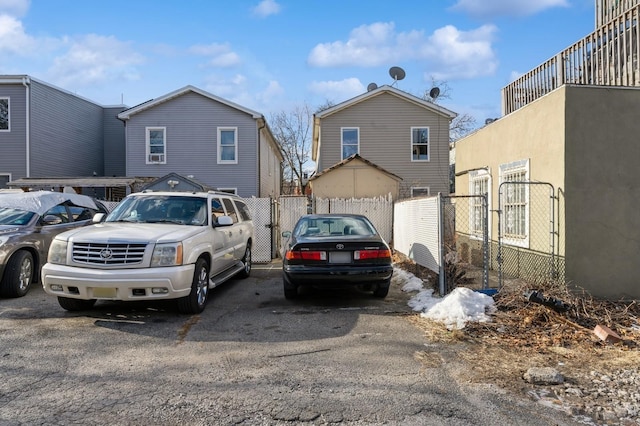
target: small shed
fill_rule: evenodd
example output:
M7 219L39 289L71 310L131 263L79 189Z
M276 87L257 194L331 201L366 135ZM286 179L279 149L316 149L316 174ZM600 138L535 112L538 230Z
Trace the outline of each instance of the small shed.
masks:
M380 167L357 154L354 154L340 162L314 175L309 181L314 196L320 198L368 198L391 195L393 199L397 199L402 178Z
M173 172L152 181L143 187L142 190L163 191L167 191L196 192L214 190L215 188L210 187L190 177L186 177Z

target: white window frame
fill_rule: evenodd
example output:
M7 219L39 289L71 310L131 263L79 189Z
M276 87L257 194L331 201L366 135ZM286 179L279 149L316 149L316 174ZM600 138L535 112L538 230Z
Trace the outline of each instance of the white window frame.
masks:
M430 196L430 187L426 186L424 187L411 187L410 190L411 197L424 196ZM424 194L414 195L414 190L426 190L426 195Z
M228 194L233 194L237 195L237 188L233 188L228 187L224 188L217 188L217 191L221 192L230 193Z
M340 154L341 160L343 160L349 157L350 155L345 157L344 154L345 143L344 138L344 132L347 131L356 131L357 133L357 141L355 145L356 147L356 154L360 153L359 145L360 141L360 128L358 127L341 127L340 135L341 139L341 150ZM355 144L345 144L348 146L352 146Z
M10 101L10 97L3 96L5 97L0 97L0 100L6 100L7 102L7 128L5 129L0 128L0 132L10 132L11 128L11 119L10 115L11 115Z
M146 149L146 164L166 164L167 140L167 136L166 127L145 127ZM163 135L163 153L151 153L151 140L150 133L153 131L162 131Z
M238 127L218 127L217 132L217 164L238 164ZM227 132L232 130L234 133L234 160L222 160L222 132Z
M431 145L430 140L430 130L429 126L412 126L410 132L410 142L411 146L410 153L411 162L429 162L431 157L430 156L430 149ZM427 159L414 159L414 146L419 145L419 146L426 145L423 143L416 143L414 140L414 130L420 130L424 128L427 132L427 144L426 142L427 150Z
M10 182L11 182L12 178L12 174L10 173L0 173L0 176L6 176L8 178L7 183ZM9 188L11 187L7 187L5 188ZM2 188L1 186L0 189Z
M528 248L530 243L530 233L529 229L530 223L530 184L524 184L520 190L512 191L513 185L502 185L501 204L500 208L503 209L501 221L501 230L505 244L521 247ZM528 159L500 165L500 183L512 181L529 182L530 178L529 165L529 160ZM514 225L514 220L513 215L519 216L520 212L524 213L524 220L518 220Z
M469 220L469 228L470 238L483 240L482 218L479 214L482 208L482 203L480 198L475 196L484 195L480 192L484 190L487 196L487 231L488 239L491 240L491 216L489 213L491 210L491 201L492 179L489 170L477 170L469 172L469 194L472 196L469 202L470 211Z

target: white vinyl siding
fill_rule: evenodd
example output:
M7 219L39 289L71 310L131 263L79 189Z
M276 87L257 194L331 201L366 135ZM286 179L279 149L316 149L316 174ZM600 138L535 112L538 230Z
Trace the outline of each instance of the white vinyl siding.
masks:
M411 127L411 161L429 161L430 157L429 153L430 149L429 144L429 127Z
M470 171L470 195L475 196L470 199L470 222L469 227L472 238L477 238L482 239L484 235L485 216L490 209L490 200L488 196L486 210L483 205L482 198L476 196L484 195L488 195L491 184L491 177L487 170ZM489 214L486 219L489 233L491 229L490 222L491 218Z
M502 228L505 239L505 243L518 246L525 247L529 247L529 185L524 183L521 184L516 183L502 185L501 201L503 212ZM507 182L529 182L529 160L523 160L500 166L500 178L501 184Z
M342 160L347 158L354 154L359 154L359 128L341 128L341 138Z
M237 127L218 127L217 138L218 142L217 151L218 164L238 164L238 149L237 136L238 132Z
M166 164L166 127L146 127L146 153L147 155L146 164Z

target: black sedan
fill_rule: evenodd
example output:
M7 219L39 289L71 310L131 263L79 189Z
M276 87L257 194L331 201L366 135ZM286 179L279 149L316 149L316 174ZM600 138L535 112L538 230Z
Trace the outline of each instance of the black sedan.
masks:
M339 288L347 286L355 286L365 290L372 290L374 296L382 298L387 296L393 271L391 249L378 232L368 218L362 215L346 214L317 214L300 217L292 232L283 232L283 237L288 239L283 262L283 284L285 297L289 300L298 296L298 288L303 285L327 288Z

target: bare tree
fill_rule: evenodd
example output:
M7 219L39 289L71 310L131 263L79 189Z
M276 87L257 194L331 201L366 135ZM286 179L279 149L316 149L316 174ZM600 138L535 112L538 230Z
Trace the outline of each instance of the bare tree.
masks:
M297 106L291 111L282 111L271 115L270 120L270 126L275 138L280 145L284 157L283 172L284 182L297 187L301 194L305 194L308 177L304 168L306 164L310 160L311 150L312 127L313 115L309 106L306 103L301 106Z
M456 116L452 121L450 127L450 141L453 142L468 134L477 128L477 122L474 117L467 113L463 113ZM450 99L452 90L446 81L436 80L432 78L432 88L425 92L422 97L423 99L436 104L442 99ZM438 88L437 92L432 91L433 88Z

